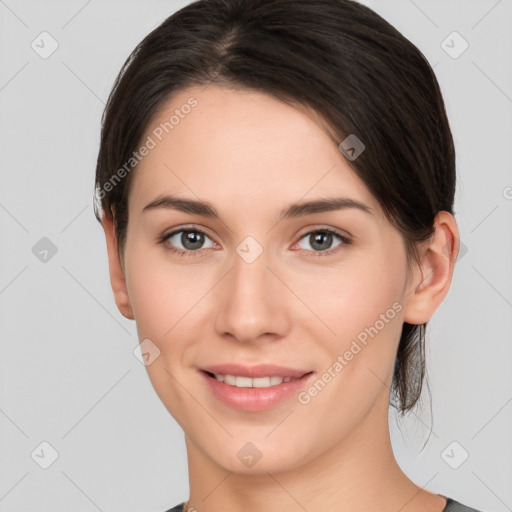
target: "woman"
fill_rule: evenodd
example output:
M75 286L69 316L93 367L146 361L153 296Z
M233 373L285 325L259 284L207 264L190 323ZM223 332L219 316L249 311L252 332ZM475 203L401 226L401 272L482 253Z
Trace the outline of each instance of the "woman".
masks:
M190 4L167 19L138 45L118 76L104 113L96 179L96 215L105 230L112 288L120 313L136 322L149 376L160 399L185 432L190 482L190 500L171 509L205 512L306 510L436 512L473 510L443 495L427 492L409 479L396 462L389 439L388 414L389 402L405 415L419 400L425 371L424 352L425 325L448 293L459 248L459 235L453 212L456 155L441 93L433 71L418 49L371 9L349 0L204 0Z

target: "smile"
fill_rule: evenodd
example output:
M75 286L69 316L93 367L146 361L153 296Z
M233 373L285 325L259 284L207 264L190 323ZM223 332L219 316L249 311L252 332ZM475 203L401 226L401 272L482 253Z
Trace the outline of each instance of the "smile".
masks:
M264 388L275 386L293 380L297 380L297 378L276 376L270 376L255 378L241 376L218 374L209 374L216 378L219 382L223 382L228 385L235 386L240 388L244 387Z
M254 378L229 374L216 374L202 370L199 372L203 379L211 396L217 401L233 409L250 412L260 412L271 409L294 397L302 390L308 386L316 372L311 371L300 377L265 376Z

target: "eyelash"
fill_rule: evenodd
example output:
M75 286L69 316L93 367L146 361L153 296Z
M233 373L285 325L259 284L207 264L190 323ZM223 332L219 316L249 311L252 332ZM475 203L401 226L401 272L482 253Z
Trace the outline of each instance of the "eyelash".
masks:
M198 228L192 227L181 227L181 228L164 235L158 239L158 243L164 245L167 250L181 257L196 257L200 253L201 249L194 251L190 250L184 251L167 244L168 240L175 235L182 232L188 232L199 233L209 238L211 238L206 232ZM341 244L331 249L324 251L313 251L305 250L305 251L312 254L308 257L321 257L328 256L339 250L339 247L343 245L351 245L351 240L347 237L334 230L326 228L318 228L304 233L299 239L299 241L306 237L316 233L325 233L333 235L341 240Z

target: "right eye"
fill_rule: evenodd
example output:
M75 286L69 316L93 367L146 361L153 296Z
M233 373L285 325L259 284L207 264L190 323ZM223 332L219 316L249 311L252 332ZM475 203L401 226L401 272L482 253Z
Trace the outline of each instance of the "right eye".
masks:
M183 256L191 256L198 252L202 249L215 247L216 243L212 241L208 235L199 229L194 228L192 229L184 229L176 230L162 237L159 242L165 245L170 250L173 252ZM209 239L210 245L204 246L204 245Z

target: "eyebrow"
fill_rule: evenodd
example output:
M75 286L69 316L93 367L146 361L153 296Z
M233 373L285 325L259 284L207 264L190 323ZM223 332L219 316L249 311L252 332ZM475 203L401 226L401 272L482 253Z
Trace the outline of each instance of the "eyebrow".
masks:
M292 204L280 212L279 221L300 217L317 213L347 209L356 209L374 216L372 208L361 202L350 198L339 197L335 198L320 199ZM219 214L213 206L209 203L204 201L181 198L169 195L165 195L158 197L143 208L141 213L158 209L172 209L187 213L194 214L216 219L220 218Z

